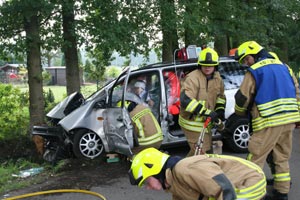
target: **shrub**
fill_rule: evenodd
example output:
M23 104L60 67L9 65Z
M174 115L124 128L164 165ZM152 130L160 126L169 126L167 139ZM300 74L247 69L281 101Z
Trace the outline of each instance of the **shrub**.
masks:
M51 73L47 71L43 71L42 73L43 79L43 83L44 85L48 85L51 84L51 80L52 82L51 77L52 79Z
M48 92L44 90L43 89L43 93L45 101L45 111L46 113L50 111L56 104L55 102L55 98L52 90L49 87Z
M15 88L11 85L4 84L0 84L0 111L1 115L0 116L0 139L6 138L7 139L16 137L21 134L25 135L29 127L29 121L28 98L28 93L21 92L19 88Z

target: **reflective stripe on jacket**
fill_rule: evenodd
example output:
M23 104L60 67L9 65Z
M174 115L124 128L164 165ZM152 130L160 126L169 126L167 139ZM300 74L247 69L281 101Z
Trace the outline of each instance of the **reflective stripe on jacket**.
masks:
M135 131L138 135L138 139L139 145L143 146L144 145L150 145L163 140L163 136L162 131L156 119L149 108L143 105L138 105L130 112L130 116L133 122L135 129Z
M211 154L207 156L214 158L212 157L225 158L235 160L248 167L254 170L263 175L264 178L255 184L249 187L241 189L235 188L235 191L237 196L237 200L242 199L252 200L261 199L266 193L266 181L264 173L262 169L257 165L250 161L238 157L223 155Z

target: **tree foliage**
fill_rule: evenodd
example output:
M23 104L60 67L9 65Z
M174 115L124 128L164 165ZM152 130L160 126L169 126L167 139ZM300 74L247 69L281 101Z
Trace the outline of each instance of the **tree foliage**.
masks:
M97 0L22 0L10 0L4 2L0 8L0 36L1 60L25 60L35 66L39 65L39 61L32 59L40 57L38 50L39 46L46 51L53 51L62 50L65 54L66 65L76 66L68 68L68 83L79 82L77 78L78 53L77 48L83 44L92 57L92 64L95 68L86 69L94 72L95 79L102 80L105 67L110 64L112 52L116 51L124 56L134 53L140 53L147 56L151 49L155 49L161 56L163 61L172 59L174 49L192 44L200 46L209 42L214 42L215 48L221 55L227 55L228 50L236 47L241 43L248 40L255 40L268 49L277 53L282 60L290 64L294 71L299 72L300 52L299 14L300 6L300 1L262 0L227 0L223 1L207 0L159 0L127 1L119 0L109 1ZM35 80L34 85L40 84L42 75L36 68L28 69L29 80ZM32 35L28 35L30 26L25 27L35 20L37 30ZM34 51L28 54L33 45L36 45ZM71 48L70 54L63 50ZM39 94L36 102L41 101ZM32 99L37 94L30 94ZM76 86L68 91L74 91Z

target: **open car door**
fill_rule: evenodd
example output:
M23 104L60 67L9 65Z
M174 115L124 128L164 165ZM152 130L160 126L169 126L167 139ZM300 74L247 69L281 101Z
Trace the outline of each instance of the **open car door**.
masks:
M130 66L124 70L116 80L112 87L109 91L109 96L107 104L108 106L105 112L104 127L104 131L108 140L109 147L111 151L117 152L128 156L132 156L131 148L132 150L134 143L133 128L129 114L127 110L124 105L125 105L125 95L130 73L131 71Z

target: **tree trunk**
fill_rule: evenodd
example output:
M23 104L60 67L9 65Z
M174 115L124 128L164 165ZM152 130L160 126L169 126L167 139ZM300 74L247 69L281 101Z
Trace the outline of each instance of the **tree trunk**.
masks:
M289 63L288 54L288 46L287 42L284 41L288 41L284 39L283 38L281 43L280 41L276 43L276 46L280 49L278 55L279 53L278 57L279 55L280 60L286 63Z
M173 55L175 50L178 49L178 39L176 22L177 21L173 19L176 18L174 2L174 0L161 0L160 2L161 16L161 26L163 38L162 55L162 61L165 62L169 62L174 60Z
M229 53L228 48L229 50L228 45L228 41L226 36L224 35L222 36L216 36L215 38L214 49L218 52L219 56L228 56L228 51Z
M80 91L80 87L81 83L79 73L78 55L77 52L77 44L75 28L74 4L74 0L67 0L62 2L62 8L63 30L64 45L63 43L63 50L65 58L66 68L66 73L67 93L68 95L76 91Z
M199 43L199 35L201 31L202 30L196 30L187 25L188 24L192 23L191 21L190 23L190 18L187 19L186 15L184 18L184 38L185 46L194 45L200 46L204 44L203 43ZM194 12L195 14L195 9L197 4L195 5L194 1L185 1L186 3L184 4L185 8L185 13L189 16L193 15Z
M40 41L39 28L39 24L37 14L30 17L26 17L24 20L24 26L26 34L27 60L28 77L29 91L29 100L30 106L29 104L30 118L30 130L33 125L39 125L44 124L44 115L45 117L43 90L42 69L41 62ZM43 153L43 139L40 137L33 138L36 145L37 149L39 153Z

